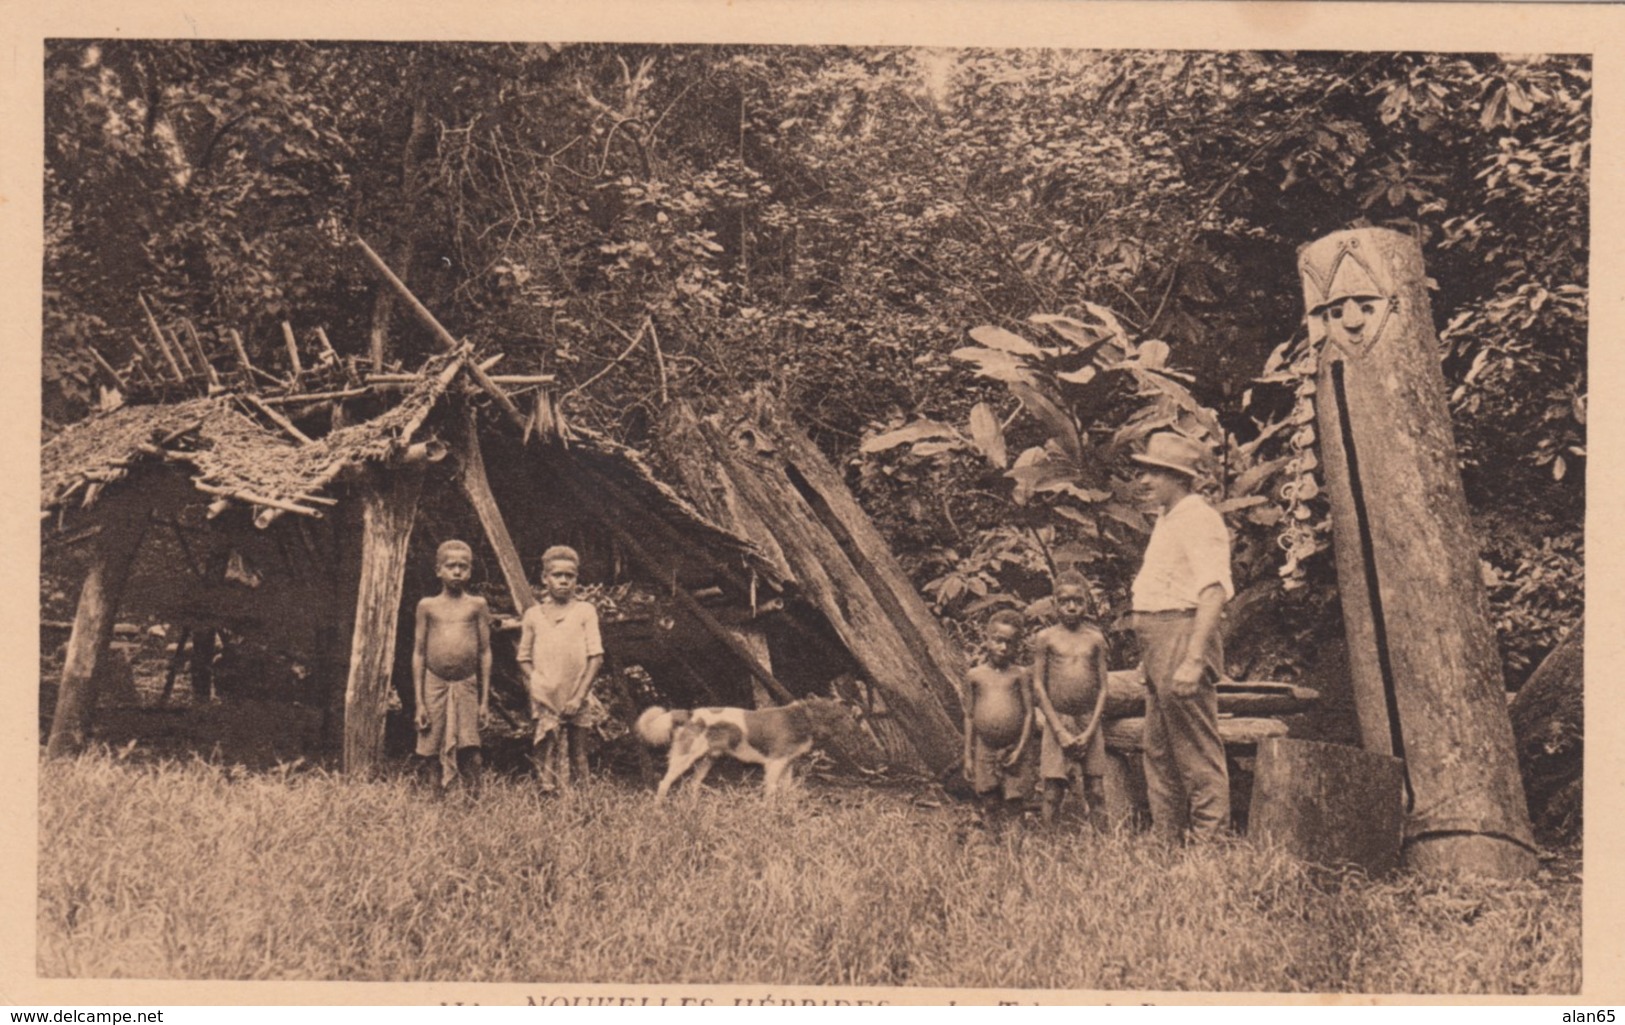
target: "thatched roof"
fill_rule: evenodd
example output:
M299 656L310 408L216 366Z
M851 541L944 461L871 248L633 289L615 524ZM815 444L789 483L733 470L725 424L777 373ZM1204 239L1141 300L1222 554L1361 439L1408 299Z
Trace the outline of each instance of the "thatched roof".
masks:
M105 485L123 479L131 469L145 462L173 462L194 468L193 482L211 494L237 496L254 505L295 504L329 484L348 465L387 459L402 449L445 390L446 380L438 373L450 364L441 360L392 408L370 421L341 429L311 443L301 443L265 427L239 410L240 400L231 395L198 398L172 404L132 405L74 424L46 442L41 449L42 509L49 511L68 503L87 485Z
M253 406L231 394L167 404L130 405L70 426L41 446L42 508L46 513L94 500L104 489L115 488L137 467L171 464L189 469L194 486L213 497L233 500L258 508L265 526L289 505L315 514L335 500L319 495L346 467L396 458L408 445L462 368L459 357L447 356L432 360L394 406L378 416L304 444L248 415ZM715 524L679 493L657 478L639 453L589 429L570 428L567 439L556 434L532 438L531 445L546 445L550 458L563 457L616 487L624 496L713 554L737 560L771 587L783 583L783 576L753 543Z

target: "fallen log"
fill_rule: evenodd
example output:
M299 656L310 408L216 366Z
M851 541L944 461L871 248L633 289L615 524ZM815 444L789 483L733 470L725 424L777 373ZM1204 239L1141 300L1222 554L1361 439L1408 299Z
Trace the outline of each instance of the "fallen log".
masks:
M1271 738L1288 736L1288 727L1277 719L1252 717L1220 717L1219 732L1228 753L1243 755L1252 753L1261 741ZM1103 720L1102 728L1108 751L1129 754L1142 752L1145 720L1142 715Z
M1319 693L1311 688L1273 681L1240 681L1222 680L1217 686L1220 713L1243 717L1254 717L1306 713L1319 703ZM1104 715L1110 717L1142 716L1145 710L1145 689L1143 672L1138 668L1112 671L1108 674L1107 700Z

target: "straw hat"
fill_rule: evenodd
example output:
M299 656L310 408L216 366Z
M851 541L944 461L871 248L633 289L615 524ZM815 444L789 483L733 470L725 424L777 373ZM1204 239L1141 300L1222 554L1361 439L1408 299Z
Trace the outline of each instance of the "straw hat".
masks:
M1198 475L1198 466L1207 453L1204 446L1179 434L1164 431L1149 436L1144 454L1132 454L1130 459L1142 464L1174 471L1192 478Z

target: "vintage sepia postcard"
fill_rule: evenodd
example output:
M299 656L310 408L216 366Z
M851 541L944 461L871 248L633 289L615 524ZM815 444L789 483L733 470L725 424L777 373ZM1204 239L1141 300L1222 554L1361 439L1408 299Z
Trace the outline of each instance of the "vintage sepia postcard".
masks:
M1619 660L1612 488L1616 363L1622 10L1604 4L702 1L275 7L96 4L16 12L7 34L0 192L6 320L17 362L6 388L7 531L26 576L4 639L22 678L7 690L8 865L0 991L13 1005L430 1004L743 1006L989 1003L1599 1003L1620 994L1618 697L1594 670Z

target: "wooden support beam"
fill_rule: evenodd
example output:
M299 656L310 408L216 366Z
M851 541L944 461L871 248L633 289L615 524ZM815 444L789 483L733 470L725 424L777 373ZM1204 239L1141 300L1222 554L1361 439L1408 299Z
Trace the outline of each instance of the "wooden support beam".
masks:
M195 377L200 371L194 366L190 355L178 332L173 329L165 333L171 347L188 378Z
M310 445L316 442L297 428L290 420L253 394L246 394L239 397L244 401L249 404L294 438L304 445Z
M475 414L471 409L466 415L460 483L464 492L474 507L488 540L495 552L516 610L521 615L535 603L536 599L524 572L521 558L513 542L491 488L485 470Z
M73 754L83 747L96 699L94 676L98 660L105 654L128 576L150 518L144 510L134 516L131 509L109 509L103 531L98 535L81 593L61 675L57 700L46 750L48 758Z
M290 323L282 320L281 327L286 347L290 360L291 372L290 387L297 388L297 382L304 372L294 333Z
M267 377L253 365L248 356L240 335L235 328L229 328L227 333L240 367L247 373L247 385L252 392L254 388L254 377L257 373ZM274 377L270 379L275 383L281 384Z
M345 701L343 768L347 776L368 776L376 770L382 757L386 717L406 559L423 479L421 464L388 471L372 471L362 485L362 544L360 575Z
M182 326L190 341L192 348L207 376L212 389L220 389L221 383L218 374L210 361L206 350L199 334L189 320L182 320Z
M143 295L138 293L138 299L153 337L171 372L176 382L183 382L185 378L178 364L165 339L164 335Z
M363 240L356 238L355 242L369 262L397 292L413 312L430 330L445 351L456 351L461 345L417 298L405 284ZM510 422L523 431L528 421L500 386L493 382L483 369L475 364L464 364L477 382L496 402Z
M322 511L272 497L259 495L245 490L227 488L198 481L194 481L192 486L203 493L215 495L221 498L239 501L248 504L258 505L286 512L291 512L318 519L323 516Z
M358 387L340 390L316 393L306 393L295 395L272 396L262 399L263 403L268 406L305 405L323 401L339 400L369 394L372 389L365 387Z
M86 347L94 362L121 392L127 392L128 389L123 379L105 358L92 346L87 345Z

